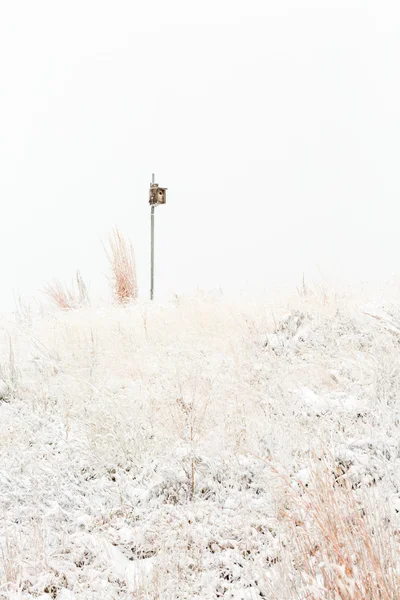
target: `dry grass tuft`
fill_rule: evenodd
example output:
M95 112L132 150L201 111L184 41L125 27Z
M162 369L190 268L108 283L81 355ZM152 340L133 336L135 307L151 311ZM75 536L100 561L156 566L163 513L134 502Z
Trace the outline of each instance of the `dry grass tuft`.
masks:
M381 508L378 501L368 502L362 493L359 501L355 491L344 481L340 486L329 470L319 470L313 474L308 487L300 485L300 491L293 491L294 510L286 511L284 516L289 524L295 545L298 552L293 564L296 574L300 573L303 584L300 597L309 600L393 600L400 597L399 545L396 530L391 526L390 521L381 514Z
M63 310L70 310L79 308L90 305L87 287L79 271L76 274L75 280L70 288L56 279L52 283L47 285L44 289L44 291L53 304Z
M109 249L107 253L111 266L112 274L112 286L114 295L116 299L120 304L124 304L130 301L137 299L138 295L138 290L134 252L132 244L126 241L119 229L115 228L109 239Z

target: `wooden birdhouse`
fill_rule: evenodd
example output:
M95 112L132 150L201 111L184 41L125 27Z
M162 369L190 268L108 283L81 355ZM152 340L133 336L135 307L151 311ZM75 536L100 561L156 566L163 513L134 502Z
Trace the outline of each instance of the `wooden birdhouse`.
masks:
M163 188L154 183L150 185L149 200L149 204L152 206L156 206L164 204L166 204L166 194L167 188Z

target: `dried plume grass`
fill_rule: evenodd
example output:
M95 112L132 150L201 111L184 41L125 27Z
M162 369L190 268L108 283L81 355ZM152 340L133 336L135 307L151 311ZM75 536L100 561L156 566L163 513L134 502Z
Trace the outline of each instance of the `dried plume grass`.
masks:
M118 303L123 304L136 299L138 296L138 290L135 259L133 245L126 240L118 228L115 228L109 238L109 248L107 251L107 255L110 262L112 274L112 287L114 295Z
M87 287L79 271L76 274L75 279L71 286L68 286L62 283L58 280L56 280L44 287L44 292L55 306L59 307L62 310L70 310L79 308L90 305Z

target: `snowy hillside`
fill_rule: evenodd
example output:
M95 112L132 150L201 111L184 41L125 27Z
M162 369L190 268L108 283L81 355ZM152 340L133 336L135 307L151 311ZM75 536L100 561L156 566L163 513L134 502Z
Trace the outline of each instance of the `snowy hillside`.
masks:
M397 514L400 509L400 312L391 305L366 307L365 300L335 299L310 295L283 302L266 300L230 300L225 297L182 298L167 304L139 303L131 307L51 313L40 316L0 321L0 598L82 600L130 598L144 600L285 599L379 598L371 593L357 591L357 554L345 558L356 566L335 574L349 585L340 597L328 590L320 542L303 554L295 529L307 531L315 525L309 494L325 474L338 490L339 503L350 493L371 527L372 545L386 543L390 564L378 566L392 577L392 590L397 588Z

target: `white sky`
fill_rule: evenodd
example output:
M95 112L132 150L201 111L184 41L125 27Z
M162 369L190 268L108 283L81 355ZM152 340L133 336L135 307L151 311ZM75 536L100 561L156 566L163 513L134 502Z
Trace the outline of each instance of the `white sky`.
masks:
M148 187L153 170L159 184L168 187L168 205L156 209L156 292L160 295L196 288L262 288L282 282L298 285L303 272L310 278L319 270L327 276L380 281L400 271L399 207L400 175L400 3L387 0L310 0L184 1L0 0L0 243L1 277L0 311L12 308L15 290L31 296L53 277L69 282L78 267L94 292L105 290L107 265L101 243L115 224L134 240L142 295L148 295L149 225Z

